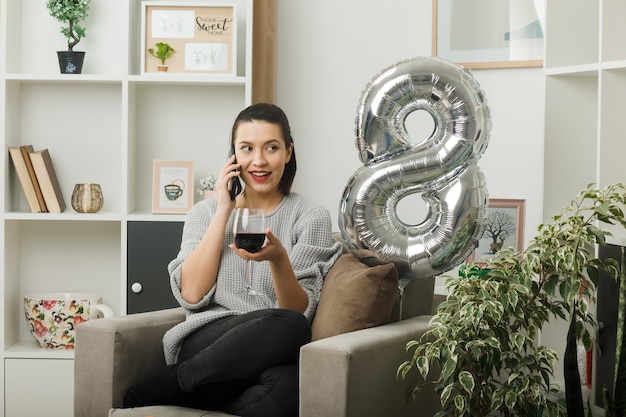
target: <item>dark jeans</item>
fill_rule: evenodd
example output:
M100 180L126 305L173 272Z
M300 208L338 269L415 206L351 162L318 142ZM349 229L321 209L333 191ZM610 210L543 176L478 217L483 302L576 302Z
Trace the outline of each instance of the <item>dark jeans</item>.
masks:
M298 415L298 397L299 393L298 362L300 347L311 341L311 330L307 319L300 312L284 309L266 309L220 319L196 331L185 340L180 353L177 374L180 387L185 393L184 405L207 410L220 410L245 417L273 416L287 416L294 417Z

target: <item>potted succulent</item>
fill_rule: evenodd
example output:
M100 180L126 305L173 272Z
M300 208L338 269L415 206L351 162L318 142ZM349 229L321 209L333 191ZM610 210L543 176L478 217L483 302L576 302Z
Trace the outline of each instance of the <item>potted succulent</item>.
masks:
M154 57L160 60L161 64L157 66L157 70L165 73L168 69L168 67L165 63L166 59L172 56L175 51L173 47L166 43L158 42L156 45L156 51L153 47L148 49L148 53Z
M74 51L74 47L79 43L82 37L86 36L86 30L80 23L88 16L88 12L91 0L47 0L46 5L49 11L50 15L62 24L60 31L67 40L67 51L57 51L61 73L79 74L82 72L82 68L85 52L79 51Z
M466 270L484 269L483 273L467 273L445 278L449 296L438 308L430 329L421 340L406 343L411 358L398 367L398 376L405 377L414 368L427 381L408 388L408 398L415 398L424 386L432 385L440 395L442 410L436 416L476 417L493 416L584 416L584 407L576 354L576 341L582 341L588 350L591 346L596 324L590 306L594 301L600 270L618 281L624 260L600 259L595 256L595 246L606 244L605 238L612 234L601 225L613 224L626 228L624 209L626 201L626 185L618 183L601 188L590 185L549 224L540 225L537 235L522 252L505 247L484 265L470 264ZM558 401L562 391L552 382L558 353L537 342L537 337L543 326L553 317L562 318L569 324L568 341L564 361L565 401ZM610 397L623 398L623 387L617 383L614 393L608 393Z
M205 199L213 198L215 194L215 186L217 179L217 175L212 174L204 178L200 179L199 186L197 190L200 195Z

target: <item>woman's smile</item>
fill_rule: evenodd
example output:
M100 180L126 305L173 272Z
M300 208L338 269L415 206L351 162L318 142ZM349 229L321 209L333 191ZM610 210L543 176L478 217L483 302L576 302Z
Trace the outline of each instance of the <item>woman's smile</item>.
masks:
M265 171L251 171L250 174L250 178L254 181L258 183L263 183L269 180L270 178L271 172Z

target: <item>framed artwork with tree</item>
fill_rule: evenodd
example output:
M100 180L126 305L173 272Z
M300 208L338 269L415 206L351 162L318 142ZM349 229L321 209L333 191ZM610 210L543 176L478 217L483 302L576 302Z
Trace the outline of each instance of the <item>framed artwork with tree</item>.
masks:
M525 200L521 199L490 199L488 213L483 232L479 238L478 245L474 252L469 256L468 261L480 262L493 256L496 252L504 247L512 247L518 251L522 249L524 242L524 222Z

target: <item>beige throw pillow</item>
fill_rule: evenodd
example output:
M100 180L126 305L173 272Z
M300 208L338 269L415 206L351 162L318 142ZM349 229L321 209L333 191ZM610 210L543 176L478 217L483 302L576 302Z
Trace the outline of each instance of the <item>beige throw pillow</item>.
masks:
M390 263L383 263L373 253L366 251L357 251L358 258L350 253L342 254L326 276L316 314L312 323L313 341L339 334L385 324L391 320L392 312L398 293L398 274L394 265Z

